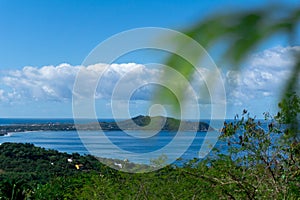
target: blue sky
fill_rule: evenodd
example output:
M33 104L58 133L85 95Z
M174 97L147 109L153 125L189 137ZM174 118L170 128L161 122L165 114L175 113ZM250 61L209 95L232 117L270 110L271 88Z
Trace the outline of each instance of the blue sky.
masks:
M0 0L0 7L0 112L0 117L42 117L46 118L59 117L72 117L71 97L70 93L74 77L77 71L76 66L80 65L91 50L104 40L113 35L129 29L149 26L169 28L180 31L208 15L226 10L227 12L245 9L251 9L275 2L258 0L246 1L213 0L209 1L97 1L90 0L84 1L59 0L39 1L30 0L26 1ZM271 88L261 86L269 84L278 84L272 77L282 75L287 66L292 63L284 63L276 69L267 69L265 74L259 73L253 73L263 67L268 66L268 60L262 60L273 56L277 58L294 49L289 48L285 38L276 36L251 55L253 59L249 63L252 75L260 84L262 93L258 94L249 83L252 79L246 82L247 78L243 78L239 85L240 92L228 93L229 102L232 106L228 108L228 117L232 116L245 107L257 114L263 113L262 108L275 113L276 101ZM144 54L135 54L124 59L118 60L119 66L115 66L117 70L121 69L127 62L141 64L154 60L151 56L156 54ZM99 117L111 118L107 99L99 99L96 103L98 110ZM142 98L138 101L131 104L133 114L146 114L145 103ZM253 98L257 100L259 95L262 99L253 105L253 99L245 99L242 95L244 89L253 90ZM232 78L239 79L231 72L224 72L225 81L230 82ZM275 1L284 2L292 6L299 6L299 1ZM42 81L31 74L35 73L45 77ZM142 67L143 74L146 78L148 71ZM228 90L232 87L229 82ZM48 76L51 70L52 76ZM300 44L291 44L295 46Z

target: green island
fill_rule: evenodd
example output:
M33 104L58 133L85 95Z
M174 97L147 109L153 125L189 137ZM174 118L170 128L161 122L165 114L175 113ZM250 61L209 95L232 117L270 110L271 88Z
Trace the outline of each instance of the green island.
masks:
M133 130L149 130L156 129L172 131L182 130L183 131L199 131L197 132L206 131L212 131L213 129L208 124L203 122L181 121L180 120L168 117L156 116L157 117L144 116L140 115L129 120L125 120L118 122L109 122L89 123L84 124L64 123L58 123L36 124L20 124L0 126L0 136L3 136L10 132L15 132L38 131L65 131L88 130L99 130L100 128L105 131L110 131Z

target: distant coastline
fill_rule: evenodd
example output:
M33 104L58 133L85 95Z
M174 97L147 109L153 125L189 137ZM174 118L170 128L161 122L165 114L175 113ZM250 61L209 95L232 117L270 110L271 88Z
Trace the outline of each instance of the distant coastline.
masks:
M117 122L111 121L113 122L101 121L98 123L86 123L82 124L66 123L32 123L20 124L4 125L0 126L0 136L4 136L11 132L16 132L39 131L64 131L87 130L98 130L100 126L103 131L111 131L134 130L162 130L175 131L179 130L184 131L195 131L199 132L206 131L210 131L215 130L209 126L209 124L202 122L181 121L173 118L160 116L153 117L140 115L129 120L124 120Z

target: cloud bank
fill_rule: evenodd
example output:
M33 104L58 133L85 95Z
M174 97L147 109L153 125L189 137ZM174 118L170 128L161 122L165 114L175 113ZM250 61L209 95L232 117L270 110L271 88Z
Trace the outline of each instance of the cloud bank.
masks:
M11 102L27 100L40 101L71 101L73 86L76 76L79 71L84 71L86 75L86 80L94 81L97 80L97 74L104 73L94 96L98 99L110 99L113 91L116 85L121 78L125 76L127 81L122 82L125 94L127 87L134 85L142 86L132 97L133 100L149 100L153 91L154 86L148 84L158 79L162 73L161 69L148 68L144 65L133 63L128 63L124 64L113 64L108 66L107 64L97 64L89 66L73 66L69 64L61 64L57 66L47 66L39 67L26 66L19 70L13 70L0 73L0 100L3 102ZM300 46L290 47L284 47L278 46L253 55L244 70L240 71L229 71L223 72L224 81L227 95L227 102L234 105L241 105L254 99L256 100L266 97L274 97L282 87L289 75L294 62L293 53L300 52ZM202 80L196 80L194 84L203 84ZM123 99L123 94L119 93L119 98ZM199 94L199 103L203 102ZM90 87L87 82L86 88Z
M9 71L3 74L0 80L2 87L0 90L0 99L3 101L15 101L27 99L29 100L64 101L71 100L72 96L73 86L78 72L84 73L86 81L84 87L89 88L90 87L89 83L93 83L98 80L98 74L103 73L96 92L95 97L99 99L110 99L115 86L121 78L127 75L126 79L131 80L126 82L127 86L134 85L144 85L159 77L160 71L156 69L148 69L143 65L132 63L128 63L126 64L112 64L108 66L107 64L97 64L85 67L86 66L72 66L69 64L63 64L56 66L44 66L40 68L29 66L27 66L20 70ZM135 97L137 99L147 99L151 90L151 87L142 87Z

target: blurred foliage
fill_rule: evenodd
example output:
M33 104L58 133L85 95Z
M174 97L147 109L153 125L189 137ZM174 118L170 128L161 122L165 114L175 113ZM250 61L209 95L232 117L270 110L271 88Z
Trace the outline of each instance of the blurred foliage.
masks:
M297 36L296 30L299 25L300 19L300 7L286 7L285 5L269 6L256 10L233 12L223 14L219 13L203 20L185 32L186 34L194 39L209 50L214 45L222 39L227 39L221 41L227 43L227 48L223 56L224 60L232 63L234 67L239 67L239 65L249 54L253 50L266 40L267 40L272 36L279 33L284 34L289 40L292 45L295 41Z
M299 40L297 30L300 26L300 6L296 7L288 6L284 5L268 5L257 10L253 10L217 13L202 19L198 23L182 32L195 40L208 51L217 49L222 53L219 57L223 66L229 66L235 70L240 69L244 60L258 47L266 42L272 37L276 35L288 40L291 45L295 45ZM182 74L190 81L195 72L195 67L178 55L172 54L166 61L166 65L173 68ZM294 54L296 61L287 83L285 83L285 90L281 93L290 93L299 89L300 66L300 51ZM156 98L173 103L174 110L178 110L179 104L177 100L162 89L157 92ZM174 37L173 42L178 43L178 51L185 49L189 49L189 43L178 42ZM193 59L204 59L203 54L192 54ZM167 71L161 76L167 78ZM184 97L184 89L179 96ZM176 83L176 78L173 78L173 82ZM205 91L199 91L202 95Z

